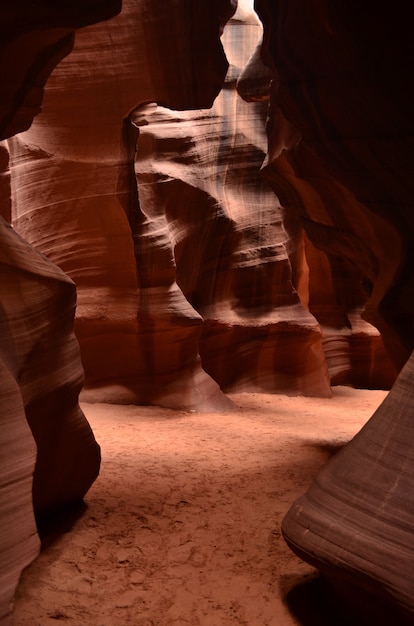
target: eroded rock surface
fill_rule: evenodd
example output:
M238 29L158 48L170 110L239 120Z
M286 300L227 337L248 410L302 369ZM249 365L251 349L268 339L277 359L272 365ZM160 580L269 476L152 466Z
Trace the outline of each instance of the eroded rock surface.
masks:
M13 597L21 572L38 554L39 544L34 512L39 515L82 498L97 475L99 468L99 448L76 400L84 378L77 345L73 330L75 303L75 285L66 275L26 242L10 227L11 197L8 151L3 141L0 147L0 399L1 408L0 431L0 623L5 626L11 624ZM4 139L27 128L39 110L44 83L55 65L71 49L75 28L115 14L120 8L119 2L74 2L68 7L54 7L49 3L18 2L2 2L0 22L0 138Z
M301 235L285 228L285 214L270 186L260 177L260 169L266 154L267 142L265 127L268 106L266 101L257 96L261 81L247 80L247 71L261 34L261 25L248 3L240 3L238 10L224 30L223 43L230 66L224 85L212 108L207 111L171 111L153 104L144 105L134 112L132 120L139 130L135 169L138 183L139 213L134 221L138 272L141 277L141 324L143 311L148 311L148 335L152 330L162 338L162 310L193 308L194 323L203 367L225 391L276 391L309 395L330 395L330 383L322 346L320 327L316 320L302 304L293 283L292 266L296 271L303 250ZM241 99L236 89L237 82L244 70L244 91L249 91L250 103ZM174 318L170 324L170 333L174 332Z
M43 110L30 130L8 141L13 161L10 175L7 150L1 145L1 214L8 221L12 208L15 228L51 260L47 262L2 221L1 378L4 407L11 407L4 440L17 461L11 470L7 456L0 491L0 509L15 530L0 537L5 579L1 619L9 621L11 599L20 571L36 554L37 542L31 499L39 513L83 496L99 467L99 449L76 403L82 377L77 345L73 335L74 285L53 262L74 279L79 295L76 328L87 376L85 398L138 401L199 408L228 406L219 388L275 390L326 394L330 381L388 385L412 351L412 174L411 169L412 93L406 79L412 62L412 42L400 24L410 23L410 14L396 17L377 6L374 29L370 15L358 6L357 20L348 3L256 2L266 27L262 54L273 74L272 84L255 45L248 52L239 33L258 29L258 23L243 3L227 33L231 63L224 91L209 113L197 109L211 106L228 69L218 35L236 7L230 0L154 2L126 0L120 17L80 32L73 53L59 65L48 85ZM347 594L363 587L409 621L412 616L412 458L409 426L411 365L409 361L389 399L359 437L324 472L320 480L286 518L284 532L293 548L317 565ZM74 27L109 15L116 5L93 2L78 23L79 2L59 12L43 1L34 15L33 3L18 2L4 22L0 47L1 139L27 128L39 108L44 83L53 66L72 48ZM263 171L278 199L257 175L266 148L263 130L269 96L268 153ZM380 329L395 366L391 367L371 322ZM148 102L198 112L173 114ZM330 534L336 523L343 546L333 546ZM20 498L8 509L10 480ZM367 470L360 485L354 488L359 465ZM311 507L312 490L320 505L316 514ZM395 572L395 553L400 554L401 572ZM360 354L370 352L362 370ZM27 16L20 33L19 15ZM360 554L373 565L361 564Z
M347 267L348 289L341 292L348 302L354 298L360 309L363 299L355 287L355 277L365 292L364 318L379 328L397 371L406 363L388 398L357 437L327 465L304 496L289 511L282 526L287 541L300 556L317 566L349 602L351 598L365 618L381 624L414 622L413 533L414 508L413 503L412 358L407 362L413 346L413 300L408 296L412 283L413 195L412 150L414 94L410 74L414 51L407 24L412 22L412 7L396 12L382 6L379 11L357 10L347 2L324 3L280 2L257 0L256 4L265 26L263 57L273 70L269 133L269 153L265 172L280 194L282 204L299 214L309 240L326 254L333 268L341 263Z
M121 15L110 23L92 26L78 35L74 52L59 65L48 84L42 112L28 131L9 141L12 155L13 221L15 228L74 279L78 292L76 327L86 375L83 399L152 403L199 408L229 405L219 389L280 391L292 394L329 395L330 383L387 388L395 378L377 330L359 316L367 296L347 302L338 296L337 280L346 281L345 270L333 279L329 264L305 237L299 216L285 209L287 178L268 177L282 204L259 174L268 147L265 132L270 74L259 58L261 26L248 1L240 2L237 13L224 31L223 40L230 66L224 87L211 110L175 113L146 103L129 115L134 106L151 100L181 109L211 105L227 67L217 35L233 9L231 3L195 4L190 20L185 3L166 4L155 14L147 2L125 1ZM332 286L329 298L317 287L328 280ZM175 35L181 28L184 34L177 48ZM317 195L306 190L304 202ZM101 47L111 36L111 46ZM123 54L112 55L114 47ZM327 315L327 299L332 315Z
M296 501L283 520L283 532L289 546L302 558L319 568L342 597L362 614L368 623L411 625L414 620L413 600L414 578L413 570L414 496L412 432L414 357L411 356L386 399L365 426L319 473L306 494Z
M156 7L149 1L125 0L121 14L111 22L92 26L79 33L73 53L60 64L48 83L43 109L30 130L9 142L13 157L14 227L72 277L78 288L76 332L80 342L86 375L85 399L125 400L201 408L205 405L230 406L218 386L202 369L199 354L200 317L185 300L177 286L170 292L158 293L156 289L165 276L148 277L141 256L136 258L131 220L136 218L137 196L133 168L135 134L127 118L132 109L140 103L153 100L176 108L209 107L220 89L228 66L220 40L220 33L235 7L231 1L217 0L208 4L200 0L191 3L171 1ZM151 293L150 302L144 303L144 294ZM159 254L164 255L161 240Z

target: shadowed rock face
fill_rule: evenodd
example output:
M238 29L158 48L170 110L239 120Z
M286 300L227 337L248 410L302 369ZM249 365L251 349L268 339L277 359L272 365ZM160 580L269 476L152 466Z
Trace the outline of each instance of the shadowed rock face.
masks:
M167 330L177 337L180 326L178 317L162 322L168 310L184 311L193 307L193 328L204 368L225 391L265 391L330 396L329 379L324 357L319 326L314 317L303 307L293 283L292 266L296 268L302 240L284 227L284 212L271 188L259 175L266 152L265 122L268 103L256 97L262 81L247 80L247 69L242 77L244 91L249 93L249 104L241 99L236 90L237 81L246 67L261 35L261 26L249 3L240 3L238 10L224 30L223 43L230 66L225 83L212 108L207 111L171 111L153 104L143 105L132 114L132 121L139 129L135 169L138 183L139 211L132 220L136 244L137 266L140 279L140 322L151 332L165 338L164 344L173 352L175 343L167 340ZM153 355L156 361L165 361L161 349Z
M407 24L412 24L412 9L408 5L397 12L382 6L375 14L365 6L361 11L348 2L277 2L257 0L256 5L265 26L263 57L273 70L269 131L269 152L265 175L273 181L283 204L299 214L309 240L335 262L344 261L360 279L368 298L363 316L380 328L386 346L398 371L405 365L389 395L362 431L321 471L307 493L295 503L282 522L285 539L298 555L316 565L347 600L352 602L365 617L382 624L414 622L413 536L414 524L412 387L413 367L411 353L413 346L413 300L410 296L412 280L413 199L412 152L414 90L410 79L414 48Z
M75 285L67 275L17 234L8 223L11 216L11 190L8 152L3 142L0 146L0 269L1 273L0 316L0 397L2 409L0 447L0 513L2 521L0 536L0 624L10 624L13 594L22 570L36 555L39 547L34 512L40 517L82 498L98 474L100 459L99 448L78 404L78 395L84 380L78 345L73 330L76 296ZM14 3L2 2L0 22L0 139L6 139L28 128L40 109L45 81L54 67L72 48L75 29L115 15L121 9L119 1L91 0L61 5L44 0L26 2L18 0ZM107 118L98 130L85 115L89 103L87 92L96 88L98 103L103 103L111 90L99 91L99 79L104 69L116 83L123 78L113 73L111 30L98 29L98 46L93 37L64 72L63 116L67 115L68 126L58 127L60 133L45 132L44 141L32 147L35 169L47 162L48 176L61 176L65 179L58 198L47 195L48 206L71 196L79 165L67 149L73 142L67 138L81 120L86 124L77 128L81 161L90 164L90 133L83 137L83 130L91 130L93 143L99 137L103 163L107 162L114 127ZM227 65L219 40L220 30L235 8L230 0L217 0L210 15L202 4L172 1L157 8L157 23L169 28L175 24L179 30L171 37L164 68L170 75L179 64L173 43L179 34L189 34L182 42L187 48L187 65L181 67L183 82L196 79L189 50L199 48L197 62L209 78L192 91L183 105L181 86L172 94L165 77L159 76L144 93L153 97L158 88L162 99L171 97L173 106L203 106L210 104L221 84ZM121 107L125 116L137 101L127 89L124 98L114 109L116 118ZM35 180L29 178L33 190L27 192L26 211L36 211L38 198ZM188 14L205 29L196 34L180 20ZM155 19L145 3L134 2L133 7L151 23ZM142 23L138 34L121 26L118 39L144 37ZM154 38L145 43L151 47L150 56L157 51L161 35L153 25ZM79 87L78 61L89 75L90 82ZM86 179L76 191L76 201L89 192ZM103 181L111 168L102 166L100 173ZM57 145L61 151L55 161L50 158ZM128 69L128 59L123 57L117 61ZM115 237L122 229L122 223L110 233ZM128 281L128 268L118 279ZM62 166L62 153L68 157L68 164ZM119 173L116 169L111 181L118 182ZM125 260L120 241L120 265ZM89 114L96 117L96 100ZM68 220L69 232L73 233L73 221ZM85 225L91 218L85 208ZM65 257L65 249L62 245L58 251ZM42 236L53 237L53 229ZM91 166L92 175L96 178L96 169ZM122 131L122 122L115 133ZM86 100L79 97L81 89Z
M9 141L13 160L10 180L7 151L1 146L1 215L10 219L12 183L16 229L52 260L46 260L2 221L0 230L2 281L1 303L0 385L7 456L1 467L0 511L7 523L0 534L1 622L10 620L10 602L21 570L38 550L33 507L40 513L82 497L99 470L99 449L76 402L83 375L72 327L75 302L74 283L50 261L54 261L77 282L79 297L77 326L90 388L108 390L100 398L142 399L198 407L227 405L217 385L200 365L199 345L209 373L231 390L248 384L270 389L276 355L293 337L291 322L304 331L296 383L313 387L310 373L323 369L323 387L328 383L321 348L346 337L349 361L358 357L360 335L368 338L370 349L381 344L361 319L361 312L380 328L398 370L412 350L411 247L411 182L412 93L406 81L412 62L412 44L396 19L377 7L375 29L360 6L355 17L347 2L256 2L266 27L262 54L275 75L270 91L269 146L264 172L280 203L250 173L264 155L263 136L250 141L226 117L214 110L208 124L218 132L208 144L220 157L208 164L222 176L213 194L213 171L193 188L188 150L202 172L205 137L174 160L174 176L164 169L155 173L198 206L201 197L205 223L187 209L178 215L158 189L146 190L158 196L156 205L146 198L143 183L151 165L140 145L136 168L141 202L139 206L134 169L136 134L129 115L139 105L154 101L177 109L210 107L228 70L218 35L236 7L230 0L171 0L161 3L127 0L119 18L81 32L72 54L58 66L48 86L43 111L30 130ZM412 619L412 454L410 450L411 360L387 400L358 438L329 465L307 495L292 508L284 523L284 535L297 552L320 567L345 595L370 594ZM27 128L39 109L43 86L52 68L73 46L73 28L110 16L120 6L105 2L75 3L61 10L47 1L16 3L2 14L0 53L0 126L2 139ZM253 105L236 104L241 119L263 124L263 102L267 97L269 74L259 66L257 50L241 74L230 72L221 103L234 106L236 75L240 94ZM212 347L223 339L225 350L238 350L237 366L230 375ZM160 122L150 105L134 114L134 123ZM142 396L148 372L162 382L164 397L156 390ZM326 276L332 292L324 301L315 276ZM139 141L154 141L158 133L144 127ZM338 319L333 333L326 313L326 301ZM258 196L263 229L252 219ZM235 142L233 152L218 141L225 134ZM164 337L174 347L163 362L157 355L166 354ZM228 265L215 283L216 263ZM193 119L182 113L179 123L203 119L198 112ZM243 185L235 182L243 162ZM211 254L217 241L221 247L220 255ZM259 311L260 324L251 323ZM10 500L10 484L17 496Z
M27 129L40 110L45 82L58 62L69 53L73 46L75 29L114 16L121 8L121 0L99 0L77 1L58 6L47 0L17 0L13 2L6 0L2 3L0 30L0 139L6 138Z
M276 160L282 160L288 182L285 203L299 210L311 241L330 255L336 254L346 258L361 272L369 299L364 315L380 329L395 364L400 369L410 354L413 346L412 313L404 295L409 288L412 251L409 244L412 237L412 203L411 150L413 93L406 69L412 65L413 45L403 25L411 20L410 8L397 17L384 9L376 13L374 24L370 11L362 11L358 16L342 2L313 4L302 11L302 2L292 2L287 9L283 1L273 8L267 2L258 2L258 9L266 25L264 56L274 69L269 155L267 172L270 177L274 174ZM304 203L304 194L307 190L313 195Z
M60 266L76 282L78 294L76 330L80 342L86 375L85 399L125 400L201 408L205 406L230 406L218 386L202 369L198 349L201 319L177 289L163 298L156 293L158 281L164 281L163 270L155 279L146 277L146 271L135 254L134 234L131 223L137 216L137 192L133 169L136 131L127 120L131 110L142 102L155 101L179 108L210 107L223 82L228 66L220 40L225 21L236 8L232 2L216 0L212 3L169 0L156 8L149 0L125 0L121 14L111 22L92 26L79 33L72 54L60 64L48 83L42 111L29 131L10 141L14 208L13 225L24 237ZM151 289L151 310L157 310L155 323L143 301L143 288Z
M0 492L0 623L5 626L11 623L13 595L21 572L36 556L39 548L34 512L40 513L81 499L97 475L99 468L99 448L76 400L83 380L78 347L73 331L75 303L75 286L67 276L17 235L6 221L10 219L11 198L7 151L2 143L0 150L0 267L1 280L0 301ZM38 112L44 83L54 66L72 48L74 28L96 20L108 18L119 10L119 2L93 2L71 3L71 7L59 10L49 2L17 2L2 2L0 22L0 136L4 139L27 128Z
M230 63L225 85L211 110L178 113L147 103L151 100L181 109L211 105L228 67L218 38L223 22L235 8L231 3L182 2L165 3L155 16L149 2L126 0L121 15L110 22L92 26L79 33L73 53L58 66L48 84L42 112L28 131L10 140L14 227L69 275L77 285L78 300L76 326L86 378L82 399L149 403L196 408L229 407L221 390L259 390L327 396L331 383L389 387L395 376L376 330L359 316L367 295L346 284L341 298L327 260L304 236L299 216L284 208L259 173L267 150L265 127L269 94L269 72L260 61L258 43L262 28L248 1L243 2L222 37ZM274 190L286 200L284 189L269 175ZM317 286L329 282L332 286L328 297ZM341 269L338 281L347 274Z

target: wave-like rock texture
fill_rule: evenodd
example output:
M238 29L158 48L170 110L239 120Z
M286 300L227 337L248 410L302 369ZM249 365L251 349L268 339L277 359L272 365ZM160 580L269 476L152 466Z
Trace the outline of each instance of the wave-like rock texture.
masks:
M86 376L84 399L125 400L202 408L206 404L229 405L216 383L202 370L198 348L201 319L188 303L172 279L173 288L161 293L158 287L164 275L146 278L147 270L135 263L149 263L134 253L134 236L130 224L137 214L137 196L133 165L135 142L134 128L126 121L131 110L142 102L157 101L179 109L210 106L222 85L228 66L220 40L224 24L235 9L234 3L226 0L188 2L172 0L156 6L149 0L125 0L121 14L111 21L89 27L78 33L73 53L59 65L48 83L41 113L29 131L11 140L14 226L23 236L62 268L75 281L78 291L76 330L81 347ZM162 266L165 253L160 239L157 263Z
M37 447L36 466L33 479L33 506L36 513L42 515L51 510L81 499L98 474L100 461L99 448L88 424L78 404L78 396L83 383L83 371L80 359L79 347L73 329L76 300L75 285L64 273L22 239L3 219L1 225L1 245L0 249L2 274L1 306L2 318L2 360L19 391L22 406Z
M414 547L414 457L412 443L412 419L414 404L412 389L414 373L414 354L403 369L388 396L366 425L320 472L305 495L296 501L283 520L283 531L286 541L297 555L319 568L342 597L360 612L369 623L387 625L394 623L404 626L414 624L414 573L413 569Z
M302 305L293 283L292 266L296 267L301 237L286 229L284 212L271 188L260 176L260 169L266 154L267 141L265 127L268 106L266 101L253 101L261 81L247 83L252 102L247 103L237 94L236 85L261 36L261 25L252 10L242 3L224 31L223 44L230 66L225 83L212 108L207 111L178 112L148 104L135 111L131 119L139 130L135 169L137 177L140 209L134 233L136 239L141 290L141 307L153 311L147 323L156 329L162 312L158 299L170 309L179 284L182 303L177 300L177 309L192 306L199 315L200 353L204 368L225 391L276 391L309 395L330 395L330 387L318 322Z
M347 301L355 288L355 275L367 297L363 317L379 328L397 371L407 363L389 396L360 434L322 471L308 491L287 514L282 527L287 540L297 553L317 566L348 600L352 599L365 618L381 624L414 622L414 584L412 564L414 544L412 395L413 363L407 360L413 348L412 268L413 264L413 199L412 152L414 92L410 72L414 54L414 46L407 24L412 22L412 7L407 5L394 12L384 5L376 7L375 18L367 7L354 9L352 2L314 2L255 0L265 27L263 57L273 70L269 133L269 153L265 171L277 190L284 205L299 214L309 240L327 255L332 267L345 262L349 279Z
M76 326L86 377L83 399L152 403L197 408L227 404L218 384L225 390L260 390L328 396L330 382L375 387L389 386L396 375L388 361L378 331L360 319L361 302L339 303L335 278L329 303L336 321L324 319L328 299L317 287L321 265L311 243L304 244L301 222L277 200L259 174L267 146L265 131L270 73L259 60L261 27L247 0L239 3L238 11L224 31L223 40L230 63L225 86L211 110L177 114L147 103L130 114L135 105L152 101L180 109L211 106L228 69L218 34L234 8L231 2L202 3L168 2L155 10L149 0L125 0L121 15L110 22L89 27L78 33L73 53L58 66L48 83L42 111L30 129L9 141L12 158L13 224L20 233L58 265L76 282L78 293ZM133 165L137 148L136 173L140 189L138 194ZM279 193L279 184L270 177L273 188ZM177 33L183 34L177 47Z
M0 390L0 625L8 626L12 623L13 596L22 571L38 555L39 543L35 517L82 499L99 471L100 457L99 448L77 401L83 378L78 344L73 331L76 293L74 284L64 273L22 239L9 225L11 214L11 195L9 161L6 143L0 143ZM109 17L121 9L118 1L96 2L74 2L67 6L18 0L2 3L0 21L0 138L5 139L28 128L33 118L39 111L45 81L55 65L72 47L75 28Z
M374 327L361 321L360 310L366 299L345 303L331 285L329 263L314 262L319 258L311 243L304 244L301 220L275 198L259 173L267 148L265 129L270 74L259 58L261 27L248 2L240 2L238 12L225 29L222 39L231 65L222 91L209 112L175 113L146 104L131 114L139 133L136 173L140 189L138 199L133 166L137 130L126 117L135 103L152 100L185 108L211 105L227 67L218 39L221 21L230 14L232 4L196 5L190 17L184 3L174 3L153 15L145 3L124 2L123 13L109 24L93 26L78 35L74 51L54 72L47 89L42 112L30 130L9 142L12 155L13 226L73 278L79 291L76 326L86 377L83 399L125 400L202 408L226 402L217 385L226 390L263 390L328 396L330 383L388 388L396 376ZM203 38L183 33L183 45L172 52L165 24L168 19L171 34L183 26L184 16L203 25ZM171 63L182 68L179 84L170 85ZM349 293L349 281L343 286L342 297ZM112 46L101 48L111 35ZM124 54L113 56L113 45ZM207 43L214 50L206 57ZM332 314L326 316L328 299Z
M36 457L36 446L26 418L21 392L16 377L10 369L14 339L9 330L9 322L3 306L4 295L2 290L0 316L0 396L1 406L0 429L0 516L1 520L0 533L0 624L9 624L11 619L11 608L14 594L22 570L38 555L39 543L33 511L32 494L32 486ZM2 241L0 269L2 277L12 275L8 266L4 267L4 254L8 252L4 245L4 236ZM8 235L4 220L0 218L0 233Z
M89 425L78 404L78 396L83 383L83 373L78 344L73 332L76 298L75 285L66 275L20 237L1 216L0 218L0 266L1 282L0 305L0 400L2 409L0 451L0 621L1 625L10 623L12 599L21 571L37 556L38 540L34 512L39 519L53 510L70 505L81 500L99 473L100 451Z

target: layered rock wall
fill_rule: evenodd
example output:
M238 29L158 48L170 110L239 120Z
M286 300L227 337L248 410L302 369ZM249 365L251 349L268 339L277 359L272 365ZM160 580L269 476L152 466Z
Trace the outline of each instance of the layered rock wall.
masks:
M142 102L155 101L179 108L210 107L223 81L228 66L220 41L224 23L235 9L233 3L220 0L210 3L169 1L156 9L151 1L125 0L121 14L111 22L92 26L79 33L72 54L59 65L48 83L42 112L29 130L11 141L14 226L26 238L70 275L76 283L78 292L76 331L80 342L86 375L84 398L161 403L174 406L229 406L217 384L202 370L198 348L201 319L175 286L174 293L157 294L157 285L164 280L162 262L157 261L155 276L146 276L148 262L139 255L137 272L135 248L140 248L130 223L137 217L137 194L133 168L135 141L134 127L127 122L131 110ZM158 260L164 257L163 241L159 240ZM151 300L144 302L148 292Z
M99 448L77 402L78 394L83 382L83 372L73 328L76 295L74 283L60 270L27 243L10 227L11 207L10 171L8 165L8 151L3 141L0 147L0 400L0 624L8 626L12 623L13 597L21 572L38 554L39 544L34 513L41 515L55 508L68 505L83 497L99 470ZM48 3L3 2L0 20L0 138L5 139L14 133L26 129L39 109L44 82L56 63L69 51L73 42L74 28L114 14L120 7L118 2L72 4L59 11Z
M338 281L340 296L360 309L365 298L363 317L379 327L397 372L405 364L390 394L361 432L321 471L307 493L295 503L283 521L283 533L295 552L318 567L347 601L352 603L368 623L414 623L413 534L413 448L412 395L413 301L409 295L412 282L412 150L414 93L410 76L414 50L407 25L412 23L412 9L407 5L399 12L384 6L375 11L346 2L255 1L265 29L262 56L273 72L269 130L269 153L265 171L287 208L299 215L309 240L326 254L332 268L345 267L345 282Z
M217 35L234 8L231 3L193 4L190 14L186 2L171 2L155 13L149 2L126 0L121 15L108 24L93 25L78 35L74 51L54 72L48 84L42 112L28 131L9 141L12 165L13 223L18 231L65 271L77 284L78 298L76 326L86 377L83 399L151 403L198 408L229 405L219 389L330 395L330 383L388 387L396 377L377 330L360 319L366 295L352 302L338 296L338 282L347 280L345 271L332 278L332 267L304 236L300 214L292 212L285 188L293 185L283 170L270 177L270 187L259 172L267 151L266 126L270 77L259 58L261 27L249 1L240 2L237 13L226 28L222 38L230 64L224 86L212 109L172 113L149 100L178 108L210 107L228 68ZM317 286L328 279L332 285L328 315L327 298ZM305 204L318 192L303 190ZM177 48L177 33L182 34Z
M242 3L225 36L231 64L223 92L212 110L208 111L225 78L227 64L219 38L236 5L229 0L170 0L156 6L149 0L125 0L121 16L79 33L73 53L58 66L47 87L43 111L28 131L33 116L38 114L47 75L73 46L73 28L113 15L120 7L114 2L76 2L65 8L20 0L2 14L0 26L0 140L27 130L9 141L11 169L5 144L0 145L0 265L2 276L0 303L0 389L3 406L0 509L6 524L0 534L1 623L10 623L12 595L21 571L39 550L33 510L39 515L82 498L99 470L99 449L76 401L84 377L73 329L76 284L78 292L77 332L87 376L85 398L153 402L186 407L229 407L220 388L327 394L330 381L387 386L407 360L413 347L411 166L412 92L407 78L413 59L412 42L405 29L411 16L407 8L398 16L376 6L375 25L364 7L354 11L351 3L256 0L265 28L261 55L274 77L271 85L252 34L260 28L247 3ZM345 596L361 604L360 594L412 623L412 501L411 364L409 360L389 397L366 428L326 469L286 518L283 531L292 548L321 568ZM263 173L275 197L257 173L266 150L263 124L267 113L269 145ZM380 329L395 365L391 368L371 322ZM179 109L197 109L192 113L171 113L148 102ZM23 239L6 223L13 211L13 222Z
M268 106L266 100L247 103L237 93L236 84L261 38L261 26L249 3L240 3L238 10L224 30L223 43L230 66L224 85L212 108L207 111L171 111L153 104L143 105L132 114L132 121L139 129L135 169L138 183L139 207L135 237L141 288L139 323L144 323L143 310L150 311L148 323L154 330L162 316L162 307L167 308L179 286L182 302L174 305L184 311L191 305L198 320L198 341L203 367L225 391L275 391L312 395L330 395L330 383L323 353L320 328L316 320L302 304L293 283L292 267L296 269L302 252L297 250L301 240L300 233L286 232L284 212L271 188L260 176L260 169L266 153L265 123ZM157 333L163 337L160 321Z

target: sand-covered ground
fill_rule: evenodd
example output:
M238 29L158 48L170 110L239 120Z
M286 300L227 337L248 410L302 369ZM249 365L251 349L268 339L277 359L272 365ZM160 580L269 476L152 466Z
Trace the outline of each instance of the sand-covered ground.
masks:
M102 448L102 473L85 498L87 507L73 523L45 528L44 551L23 576L16 599L15 626L49 626L59 623L71 626L338 626L342 619L320 598L314 570L295 557L284 543L280 530L281 520L294 499L302 494L322 464L358 431L385 396L385 392L336 387L332 400L261 394L232 394L237 410L229 413L197 413L131 405L85 404L81 405Z

